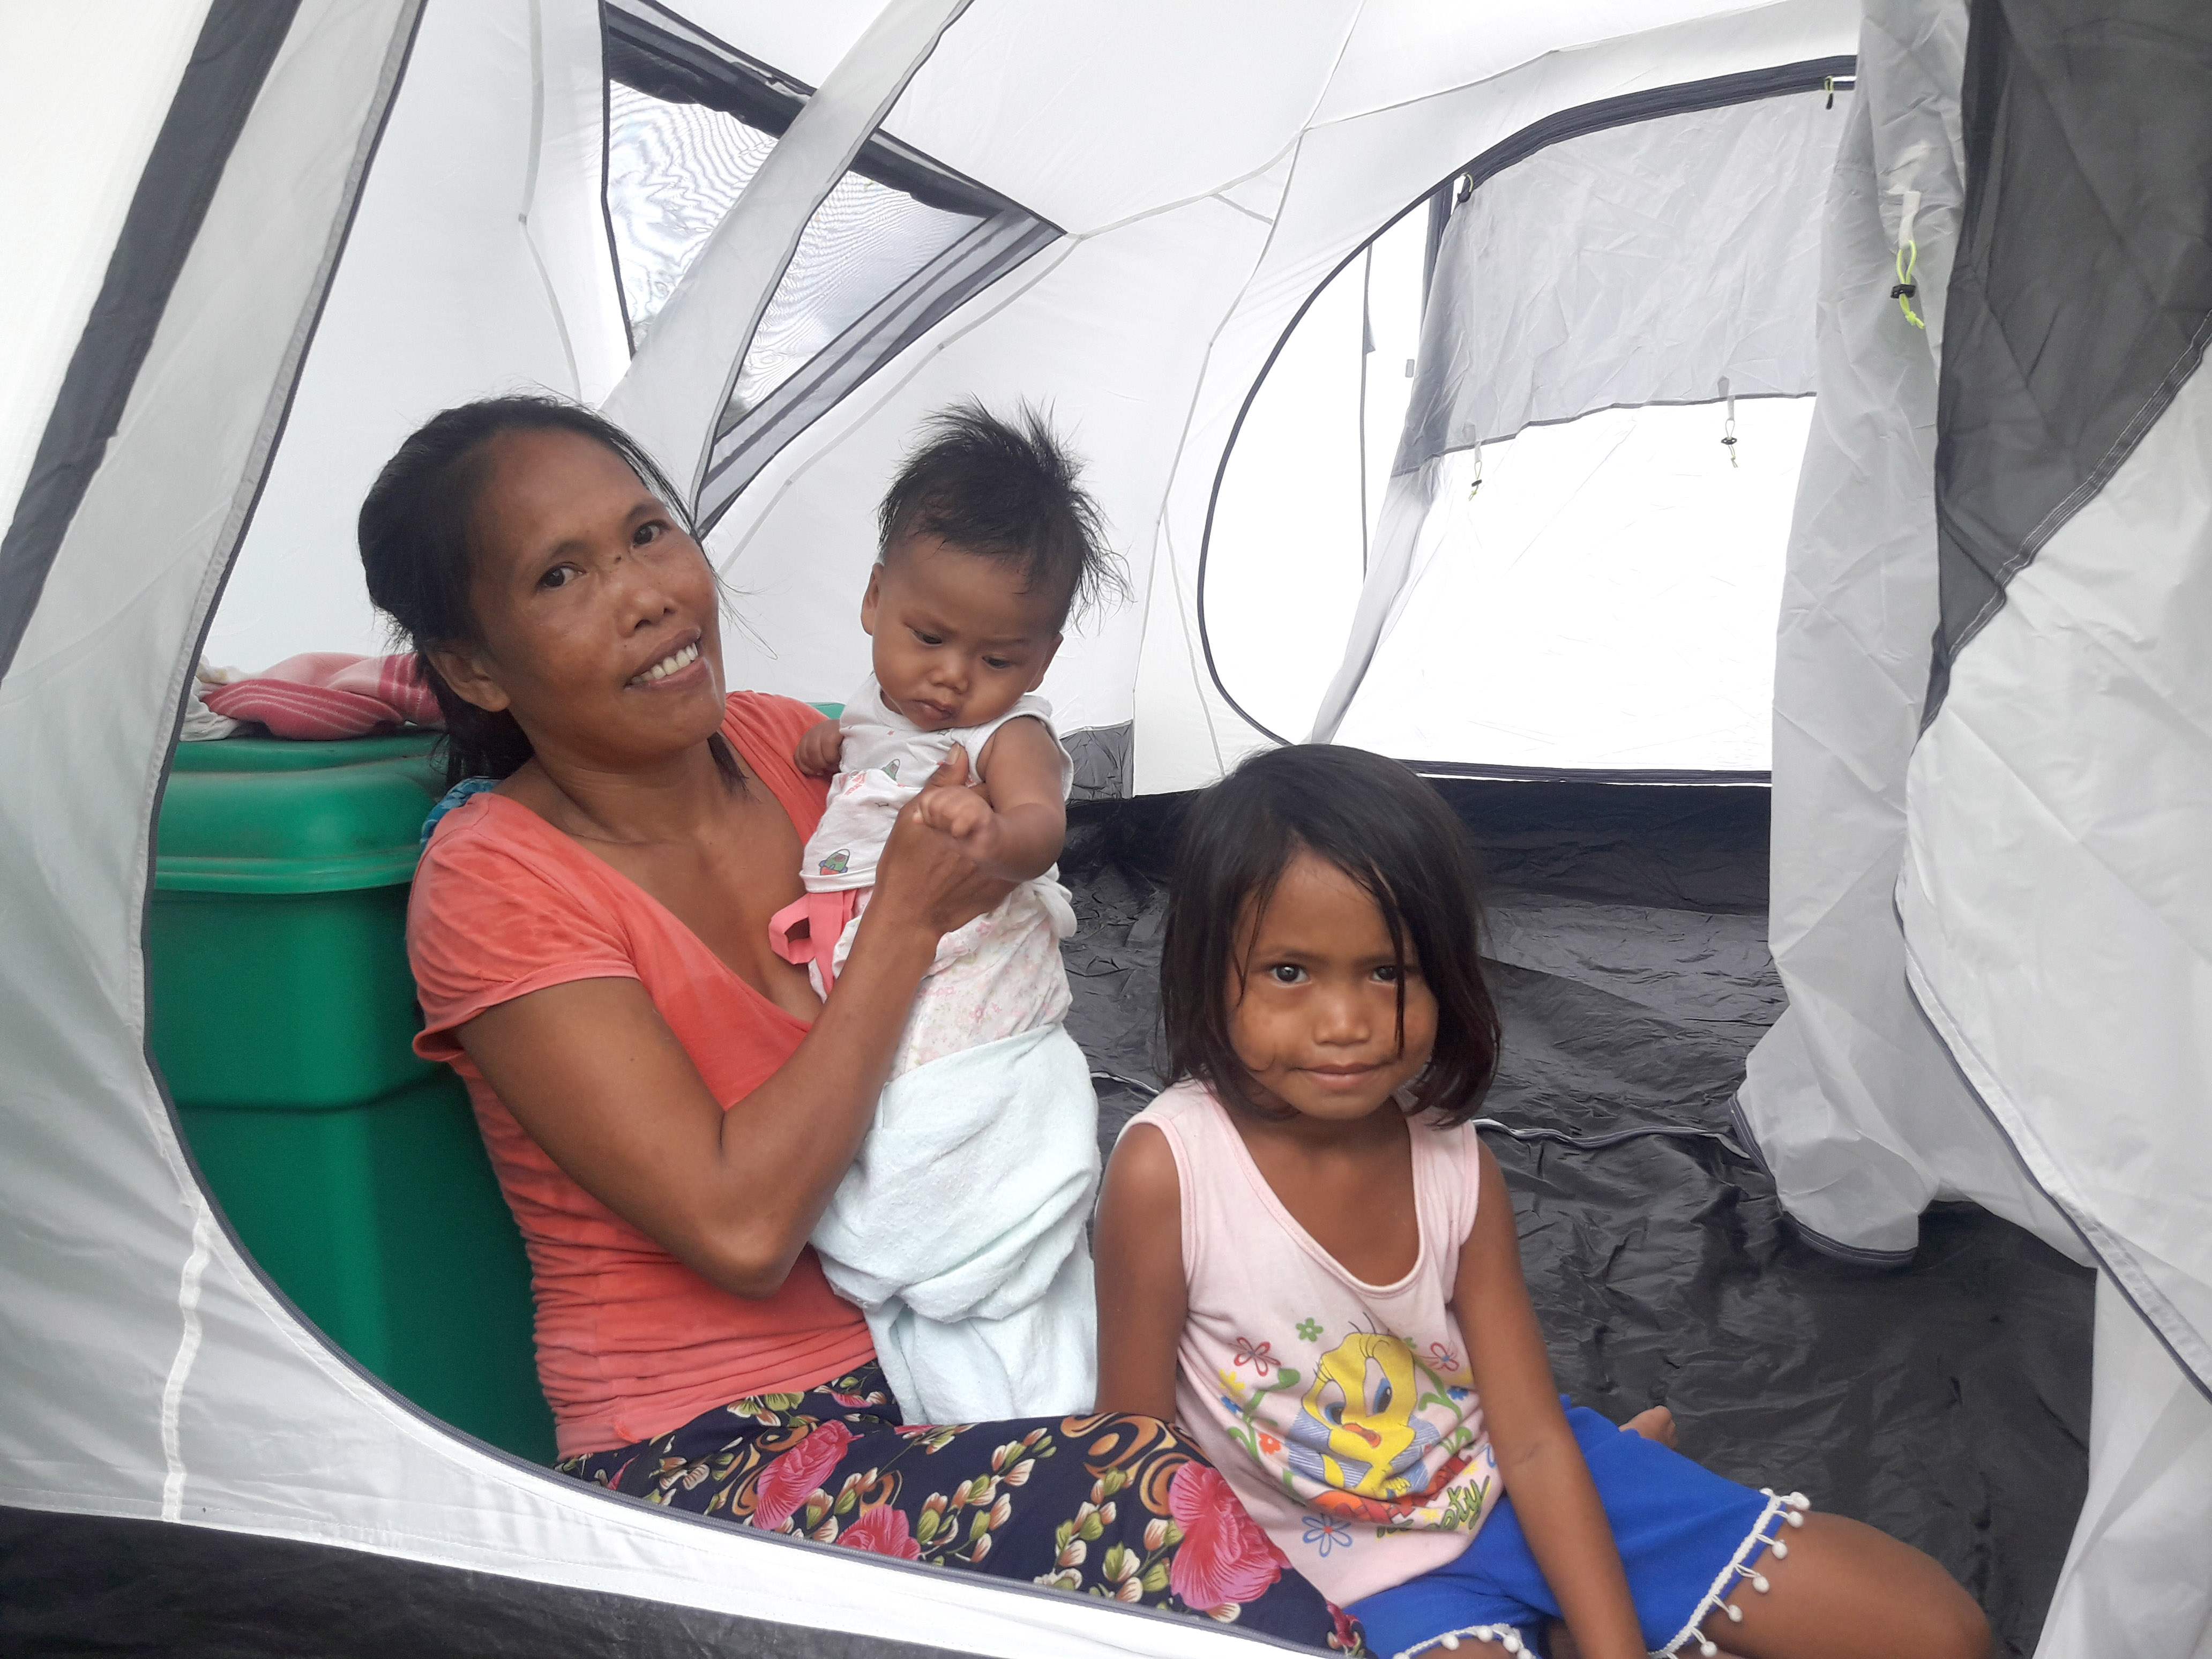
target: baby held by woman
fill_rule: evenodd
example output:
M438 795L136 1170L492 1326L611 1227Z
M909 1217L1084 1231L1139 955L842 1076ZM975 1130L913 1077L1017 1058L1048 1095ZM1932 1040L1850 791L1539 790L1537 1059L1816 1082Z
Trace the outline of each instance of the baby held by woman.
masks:
M833 1285L866 1312L886 1376L913 1420L950 1423L1078 1411L1090 1404L1095 1374L1091 1269L1084 1230L1097 1178L1096 1107L1085 1059L1061 1024L1071 999L1059 947L1076 922L1057 872L1072 768L1037 691L1072 611L1121 586L1096 505L1078 483L1079 469L1035 413L1008 424L969 403L936 416L880 504L879 552L861 605L861 625L872 639L872 671L842 710L802 736L795 758L803 771L833 775L827 808L804 854L805 896L774 919L775 948L830 995L872 890L877 863L898 811L936 777L919 811L988 872L1018 884L998 908L944 938L915 1000L872 1130L812 1238Z

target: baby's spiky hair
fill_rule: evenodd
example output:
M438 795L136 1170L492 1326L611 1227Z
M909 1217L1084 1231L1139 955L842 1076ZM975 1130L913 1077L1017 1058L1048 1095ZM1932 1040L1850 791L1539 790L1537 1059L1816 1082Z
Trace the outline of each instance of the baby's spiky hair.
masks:
M1060 623L1128 594L1120 559L1106 544L1103 514L1081 482L1082 465L1069 453L1043 414L1024 402L1007 422L970 398L941 410L926 420L921 434L878 507L879 549L888 557L902 538L918 533L935 535L962 551L1021 564L1026 589L1054 592L1060 597Z

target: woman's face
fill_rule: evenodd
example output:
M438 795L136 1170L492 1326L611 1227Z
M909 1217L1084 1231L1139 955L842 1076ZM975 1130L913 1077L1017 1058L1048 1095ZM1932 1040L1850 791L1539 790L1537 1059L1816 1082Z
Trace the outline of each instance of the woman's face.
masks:
M441 671L463 697L486 708L511 710L540 755L558 753L579 762L619 766L677 752L712 735L725 715L716 584L701 548L617 454L592 439L564 429L508 432L489 441L488 470L475 505L471 603L481 640L433 653Z

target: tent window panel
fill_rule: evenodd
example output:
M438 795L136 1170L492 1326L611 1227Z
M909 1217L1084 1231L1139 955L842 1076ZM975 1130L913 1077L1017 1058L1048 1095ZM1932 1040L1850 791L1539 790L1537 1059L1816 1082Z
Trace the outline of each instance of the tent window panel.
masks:
M655 317L714 228L734 204L776 143L776 137L720 111L693 103L672 103L617 82L609 87L606 204L634 349L641 345Z
M1419 343L1425 222L1409 214L1329 281L1285 342L1244 416L1221 482L1203 576L1206 637L1221 683L1253 719L1286 738L1304 735L1322 684L1344 648L1346 625L1364 576L1364 551L1376 525L1413 385L1405 370Z
M1760 771L1770 769L1773 641L1797 478L1815 400L1810 398L1738 399L1733 466L1721 404L1606 410L1484 447L1478 490L1472 453L1455 454L1422 532L1415 570L1339 734L1339 740L1410 758L1567 769Z

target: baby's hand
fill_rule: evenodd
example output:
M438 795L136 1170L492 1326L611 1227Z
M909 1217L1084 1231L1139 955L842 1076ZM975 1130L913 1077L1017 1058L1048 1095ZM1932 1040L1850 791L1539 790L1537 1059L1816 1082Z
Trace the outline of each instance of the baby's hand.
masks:
M925 788L918 802L917 815L922 822L954 839L966 856L979 864L988 864L998 856L1001 827L997 815L982 794L966 784L933 786Z
M795 763L803 773L820 776L832 775L839 770L842 756L842 732L837 720L825 719L806 730L799 738L794 755Z

